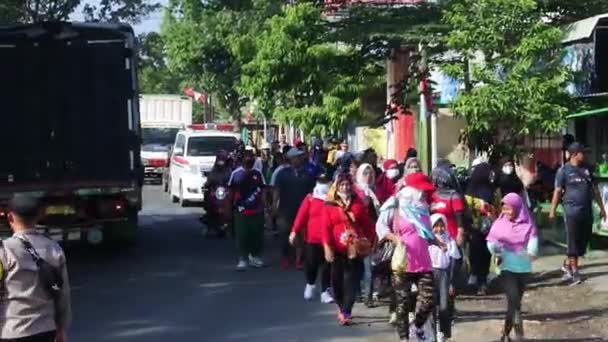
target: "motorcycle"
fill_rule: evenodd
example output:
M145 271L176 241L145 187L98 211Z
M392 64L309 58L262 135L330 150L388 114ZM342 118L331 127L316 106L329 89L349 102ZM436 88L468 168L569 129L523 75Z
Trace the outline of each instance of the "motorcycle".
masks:
M201 221L206 227L204 235L208 236L212 233L217 237L224 238L227 234L233 236L232 219L233 209L231 192L228 186L224 185L219 185L203 189L204 197L204 204L205 214L201 217Z

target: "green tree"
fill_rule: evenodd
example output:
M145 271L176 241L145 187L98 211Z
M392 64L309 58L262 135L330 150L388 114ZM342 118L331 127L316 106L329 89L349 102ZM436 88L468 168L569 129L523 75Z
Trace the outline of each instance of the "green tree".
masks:
M141 34L138 38L140 47L139 52L139 87L141 93L154 94L178 94L181 90L181 79L172 73L166 64L167 57L165 50L165 45L162 37L157 32L149 32L151 33Z
M608 0L603 0L538 0L539 7L545 15L545 18L549 18L555 23L561 24L572 22L608 12Z
M561 30L546 23L542 13L534 0L465 0L456 2L445 15L445 20L453 27L448 37L448 46L459 54L461 61L471 62L446 65L443 70L464 83L470 82L470 87L459 93L452 106L455 113L466 119L469 142L474 147L495 152L506 146L514 146L526 135L537 132L556 133L564 126L566 116L573 101L565 91L570 74L562 64ZM470 81L466 78L470 65Z
M137 23L142 17L159 9L160 4L151 0L99 0L98 4L86 3L82 0L3 0L0 4L0 24L25 23L49 20L68 20L70 15L74 13L80 5L83 5L83 13L87 21L124 21L133 23Z
M170 67L181 75L197 88L214 94L221 108L230 114L238 130L241 122L241 111L248 101L247 94L242 93L240 87L242 67L253 55L252 49L254 45L253 41L261 24L278 9L277 2L270 0L211 0L203 2L196 0L173 0L169 5L166 18L162 28L162 33L165 38Z

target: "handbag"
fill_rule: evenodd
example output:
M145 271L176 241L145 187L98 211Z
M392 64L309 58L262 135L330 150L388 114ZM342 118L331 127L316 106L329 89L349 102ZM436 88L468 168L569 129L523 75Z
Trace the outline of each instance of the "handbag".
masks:
M395 245L391 241L385 240L378 247L371 255L370 260L372 270L374 274L384 274L390 272L391 266L391 262L395 249Z
M18 237L27 252L31 255L37 266L39 278L46 291L50 298L57 299L63 286L63 278L60 269L52 265L40 257L40 256L30 242L26 239L22 237Z
M347 244L347 255L349 259L362 258L369 256L372 252L372 243L366 238L361 238L357 237L356 233L353 228L351 235L353 237Z
M398 274L402 274L406 272L407 266L407 255L406 246L400 241L395 248L393 255L391 259L391 269L394 273Z
M396 247L394 243L388 240L384 240L372 255L371 258L371 262L372 268L381 272L385 270L390 270L391 265L391 261ZM393 216L393 227L392 232L396 231L395 226L397 223L396 215L398 215L398 209L395 209Z

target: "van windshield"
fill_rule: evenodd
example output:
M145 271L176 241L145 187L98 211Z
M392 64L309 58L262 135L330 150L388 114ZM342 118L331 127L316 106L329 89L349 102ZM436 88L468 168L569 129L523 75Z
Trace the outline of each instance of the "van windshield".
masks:
M188 139L187 152L187 156L215 156L219 150L224 150L228 152L234 151L236 146L237 140L235 137L227 136L212 136L208 137L191 137Z

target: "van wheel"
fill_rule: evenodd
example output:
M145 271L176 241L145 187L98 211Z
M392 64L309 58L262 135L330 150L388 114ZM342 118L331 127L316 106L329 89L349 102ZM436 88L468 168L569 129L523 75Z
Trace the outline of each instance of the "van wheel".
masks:
M179 198L173 194L172 186L170 184L169 187L169 194L171 198L172 202L173 203L177 203L179 202ZM171 181L168 183L171 184Z
M184 194L183 185L180 181L179 190L179 205L182 207L186 207L188 206L188 202L184 199Z

